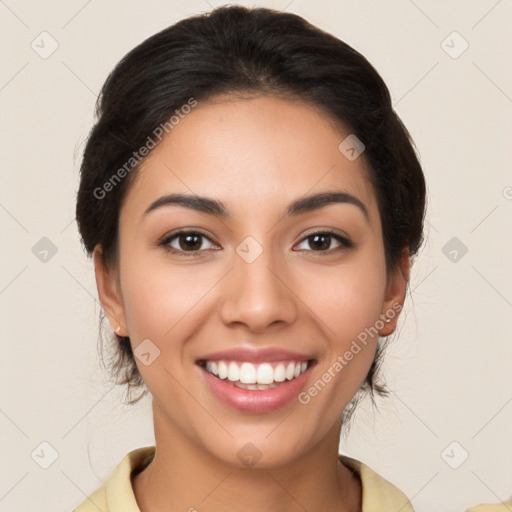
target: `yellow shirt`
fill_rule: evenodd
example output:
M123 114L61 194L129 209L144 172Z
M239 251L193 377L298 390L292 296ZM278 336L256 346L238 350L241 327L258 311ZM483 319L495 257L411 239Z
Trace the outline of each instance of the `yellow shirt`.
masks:
M133 491L131 483L131 474L136 468L139 472L150 463L155 453L155 445L136 449L128 453L115 469L107 481L80 504L73 512L140 512ZM360 461L344 455L339 455L340 461L359 475L362 485L362 512L389 512L393 511L410 512L414 511L407 497L397 488Z
M483 504L472 507L465 512L512 512L512 500L509 501L503 502L499 504Z

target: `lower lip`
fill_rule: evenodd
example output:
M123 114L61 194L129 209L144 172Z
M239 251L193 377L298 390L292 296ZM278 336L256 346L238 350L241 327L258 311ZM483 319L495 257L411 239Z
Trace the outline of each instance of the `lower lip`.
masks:
M305 385L310 373L312 365L310 365L305 372L298 377L289 381L285 381L274 388L266 390L251 390L239 388L226 379L222 380L209 373L204 368L199 367L213 393L225 404L240 411L258 413L262 413L272 411L282 407L298 396L298 395Z

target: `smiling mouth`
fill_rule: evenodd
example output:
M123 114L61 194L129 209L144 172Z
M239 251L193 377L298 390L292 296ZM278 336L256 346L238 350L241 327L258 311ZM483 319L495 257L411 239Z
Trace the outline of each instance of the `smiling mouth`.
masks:
M217 378L242 389L263 391L277 387L287 382L292 381L300 376L316 363L315 359L300 361L290 360L282 361L264 362L255 364L246 361L214 360L198 360L197 364L210 374Z

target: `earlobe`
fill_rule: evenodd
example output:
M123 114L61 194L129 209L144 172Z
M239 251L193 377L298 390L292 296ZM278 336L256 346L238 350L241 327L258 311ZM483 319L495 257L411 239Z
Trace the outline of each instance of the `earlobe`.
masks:
M388 281L387 289L382 312L381 317L384 321L384 327L378 331L380 336L388 336L393 333L396 328L399 315L403 307L407 290L410 273L410 256L408 247L404 247L402 251L401 260L399 266L397 267Z
M124 307L117 286L115 271L109 271L106 267L102 257L102 248L99 243L94 249L93 254L94 266L97 289L100 302L112 328L118 336L123 336L127 335L125 328L126 324L124 312Z

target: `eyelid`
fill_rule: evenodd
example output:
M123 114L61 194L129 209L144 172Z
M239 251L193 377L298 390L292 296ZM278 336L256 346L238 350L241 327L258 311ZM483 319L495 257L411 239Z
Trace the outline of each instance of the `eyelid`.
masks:
M177 228L166 233L157 240L160 242L169 238L175 236L179 234L185 234L196 233L200 234L213 241L214 236L202 228L191 226L189 227L185 227Z
M302 240L313 235L318 234L326 234L335 235L346 240L350 242L352 238L348 234L343 231L338 229L325 227L326 228L318 227L314 227L311 231L306 233L301 239Z

